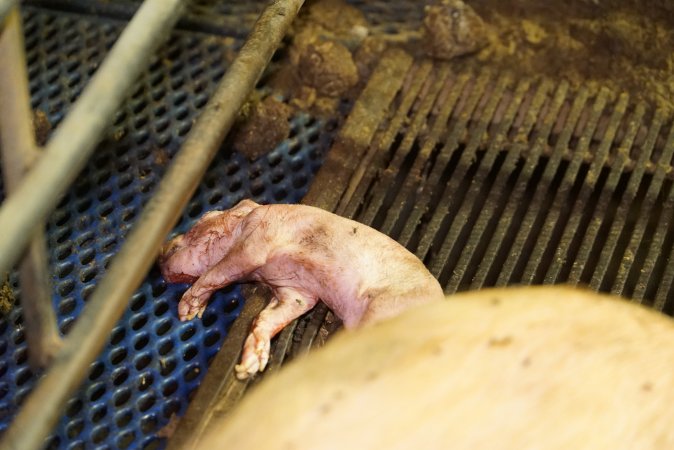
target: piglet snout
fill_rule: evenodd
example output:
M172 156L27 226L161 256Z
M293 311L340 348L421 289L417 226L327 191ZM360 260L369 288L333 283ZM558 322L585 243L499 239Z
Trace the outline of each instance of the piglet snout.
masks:
M192 282L196 280L196 277L192 275L183 273L183 271L176 267L176 264L171 264L171 258L176 252L184 247L184 235L180 235L167 242L161 247L158 259L159 266L163 277L166 281L175 283L186 282Z

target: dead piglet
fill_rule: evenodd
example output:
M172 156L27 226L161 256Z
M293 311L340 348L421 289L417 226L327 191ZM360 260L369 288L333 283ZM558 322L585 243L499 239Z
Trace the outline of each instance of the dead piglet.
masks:
M246 199L230 210L208 213L187 233L172 240L165 245L160 260L163 276L170 282L195 281L184 294L179 305L179 317L185 321L202 314L213 292L237 281L254 281L269 285L275 297L257 318L244 347L241 364L237 369L237 375L243 379L265 369L268 359L271 338L293 320L311 309L321 300L343 321L346 329L372 323L391 317L412 306L443 298L442 289L420 260L389 237L369 227L318 208L302 205L260 205Z

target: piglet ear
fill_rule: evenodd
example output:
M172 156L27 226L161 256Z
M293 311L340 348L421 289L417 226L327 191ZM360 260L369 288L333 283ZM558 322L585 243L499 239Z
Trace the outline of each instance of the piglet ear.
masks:
M260 206L260 205L253 201L248 199L244 199L231 208L228 212L235 217L239 218L247 216L250 212Z

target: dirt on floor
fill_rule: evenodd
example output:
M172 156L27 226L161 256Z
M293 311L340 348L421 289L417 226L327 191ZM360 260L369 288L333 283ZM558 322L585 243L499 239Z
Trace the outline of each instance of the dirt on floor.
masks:
M249 102L247 108L243 108L245 117L235 131L233 141L234 148L250 160L254 160L272 150L281 142L288 137L290 130L290 120L291 108L287 105L270 96L254 103Z
M362 12L340 0L316 0L307 2L307 11L295 27L291 56L300 53L306 43L326 39L338 42L351 51L362 83L385 45L401 45L421 57L421 49L426 48L426 55L451 60L461 68L479 68L488 65L498 70L509 70L517 76L545 76L557 80L566 79L574 86L584 82L606 86L615 91L626 91L636 98L674 112L674 2L666 0L643 2L635 0L560 0L542 2L538 0L421 0L418 7L425 10L425 25L452 44L451 48L430 47L424 36L424 24L411 22L409 30L399 29L405 38L393 35L377 35L378 28L370 26ZM452 19L455 27L449 30L437 29L443 26L452 26ZM444 17L441 7L451 9ZM298 60L291 59L291 63L298 67ZM391 2L391 11L395 9L395 2Z
M582 0L541 2L529 0L474 0L469 2L487 25L487 35L490 45L465 62L474 65L488 64L510 70L519 75L542 75L555 79L565 79L576 85L582 82L596 82L618 91L627 91L634 97L663 107L674 112L674 2L670 2L669 11L664 10L666 2L644 2L644 5L631 1ZM657 13L657 4L661 7L661 14Z
M342 0L317 0L307 2L289 34L289 42L283 50L282 59L283 63L271 79L270 84L275 91L282 93L290 105L298 109L308 111L319 116L332 116L338 111L340 104L352 100L376 63L378 56L385 46L369 37L370 25L361 11Z
M39 109L33 110L33 123L35 131L36 143L39 146L43 146L46 144L50 134L52 130L52 126L45 112Z
M13 290L8 278L5 278L0 287L0 317L3 317L10 313L13 308L16 301Z

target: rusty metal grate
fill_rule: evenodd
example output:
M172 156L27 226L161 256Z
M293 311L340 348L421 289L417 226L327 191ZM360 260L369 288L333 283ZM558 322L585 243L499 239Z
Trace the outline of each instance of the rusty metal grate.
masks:
M553 85L550 81L513 80L507 75L453 73L446 67L425 63L414 65L383 130L376 136L367 156L372 161L355 182L352 198L343 198L344 213L388 233L416 253L438 277L448 293L466 289L512 284L573 283L630 297L669 313L674 312L672 285L674 270L670 265L674 231L670 226L674 209L671 174L674 145L670 118L639 103L633 105L626 94L616 95L604 89L594 93L584 86L572 90L564 83Z

